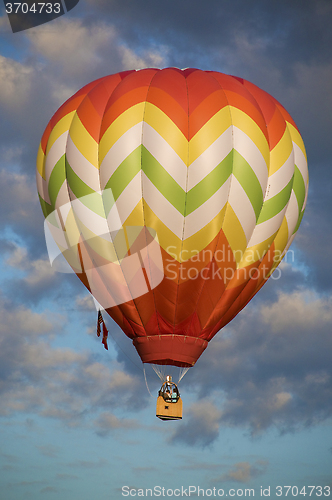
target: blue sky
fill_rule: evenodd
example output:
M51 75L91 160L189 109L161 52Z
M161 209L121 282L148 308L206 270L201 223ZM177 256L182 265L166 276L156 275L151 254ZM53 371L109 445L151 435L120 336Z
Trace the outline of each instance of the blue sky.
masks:
M252 487L258 497L261 489L271 487L271 498L277 498L275 486L332 486L332 270L330 259L332 238L331 207L332 176L330 171L332 98L331 4L329 0L230 1L226 0L157 2L150 0L82 0L69 14L34 29L13 34L3 8L0 19L0 427L0 499L9 500L57 498L61 500L122 499L121 486L129 486L133 491L158 486L174 490L192 485L206 490L244 490ZM307 210L288 259L281 266L281 279L271 280L243 311L212 342L193 370L188 371L180 386L185 418L180 422L161 422L154 415L159 380L147 369L148 392L140 360L131 345L110 318L105 318L113 340L107 353L95 335L96 310L92 301L75 276L55 273L48 262L43 230L43 220L35 184L35 161L40 138L50 117L64 100L89 81L121 70L146 67L195 67L216 70L246 78L276 97L292 115L302 134L308 154L310 185Z

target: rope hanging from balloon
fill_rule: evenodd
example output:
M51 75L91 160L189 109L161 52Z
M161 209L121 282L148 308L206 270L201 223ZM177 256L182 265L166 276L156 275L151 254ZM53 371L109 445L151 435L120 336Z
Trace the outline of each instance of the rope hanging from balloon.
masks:
M98 310L97 325L97 336L100 337L101 333L101 324L102 326L103 331L102 344L103 344L105 349L108 350L107 337L108 339L108 330L102 316L102 314L100 310Z

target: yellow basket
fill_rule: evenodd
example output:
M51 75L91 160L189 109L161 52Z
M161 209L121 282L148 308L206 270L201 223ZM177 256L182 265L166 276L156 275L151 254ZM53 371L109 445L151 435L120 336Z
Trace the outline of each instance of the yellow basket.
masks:
M162 420L175 420L182 419L182 401L180 397L177 402L166 402L162 396L158 396L157 401L156 412L156 416Z

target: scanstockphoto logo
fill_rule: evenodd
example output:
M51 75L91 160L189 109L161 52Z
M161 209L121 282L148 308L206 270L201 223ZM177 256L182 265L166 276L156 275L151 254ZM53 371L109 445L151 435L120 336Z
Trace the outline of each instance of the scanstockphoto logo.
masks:
M63 15L73 9L79 2L79 0L53 0L46 2L38 2L30 0L26 0L25 2L16 2L5 0L3 0L13 33L14 33L29 29L51 21Z
M152 228L141 226L122 225L111 189L106 189L73 200L67 203L61 204L45 219L44 225L46 242L49 258L52 266L56 271L68 273L75 273L87 282L92 295L97 303L96 307L106 309L129 301L145 294L156 287L164 279L163 259L156 231Z

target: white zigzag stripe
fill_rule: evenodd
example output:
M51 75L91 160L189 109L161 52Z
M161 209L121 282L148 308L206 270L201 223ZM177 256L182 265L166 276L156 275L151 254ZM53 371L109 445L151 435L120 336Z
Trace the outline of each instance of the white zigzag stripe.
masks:
M37 169L36 173L36 177L37 187L38 192L43 200L49 204L51 204L48 191L48 184L46 181L40 174Z
M126 157L142 143L142 126L143 128L143 144L179 185L185 190L187 167L164 139L148 124L141 122L130 129L114 144L105 157L101 167L101 177L104 177L104 185ZM232 132L234 132L234 147L252 167L263 189L267 178L267 167L262 155L250 138L236 127L230 127L219 138L190 165L189 170L188 190L195 186L209 174L232 149ZM139 172L125 188L108 217L112 217L113 209L119 212L121 221L124 222L142 198L142 189L144 199L151 209L168 228L182 239L184 218L170 202L166 199L143 173ZM265 239L275 232L271 227L269 236L263 222L253 235L256 219L252 205L244 190L233 175L228 200L240 222L247 239L253 245ZM229 186L230 177L213 196L185 218L185 239L193 235L207 224L218 214L225 204ZM67 145L68 161L77 175L95 191L100 190L98 169L85 159L69 137ZM279 192L290 181L292 164L291 155L280 169L269 178L270 188L266 200ZM48 155L48 177L64 149L68 132L59 137L52 147ZM90 215L85 223L92 231L99 225L92 211L88 210ZM57 200L57 205L68 200L67 185L63 184ZM298 147L298 158L302 160L301 171L305 171L304 156ZM288 224L295 216L287 210L286 215ZM282 212L272 219L276 220L281 216Z
M295 163L300 171L304 181L304 184L307 188L308 174L307 161L302 151L296 143L293 143L294 153L295 159Z
M188 184L187 189L188 191L198 184L202 180L229 154L232 149L232 127L229 127L226 131L215 140L189 167Z
M266 188L268 177L268 166L262 154L259 149L255 144L248 136L247 134L237 127L233 125L233 146L236 151L245 159L252 169L256 176L261 186L263 194Z
M184 219L183 215L164 197L144 173L142 173L143 197L147 204L156 215L178 238L182 239Z
M292 190L290 198L285 215L287 222L289 234L289 236L291 236L297 224L299 216L299 209L297 199L295 194L293 190Z
M71 203L70 202L67 179L66 181L66 178L58 192L58 194L55 203L55 209L59 209L63 206L69 203Z
M142 199L142 186L141 181L142 171L139 171L133 179L128 184L124 190L117 199L116 203L111 209L107 217L110 225L117 212L119 216L121 224L123 224L132 212L137 205Z
M268 172L267 166L261 153L252 140L242 131L233 126L224 131L188 168L169 144L155 129L145 122L140 122L124 133L107 153L100 167L101 188L103 189L111 177L124 160L141 144L147 149L184 191L189 191L208 175L232 150L234 138L234 147L245 159L249 164L257 177L264 193L267 184Z
M100 178L101 190L105 187L110 178L121 164L136 148L140 146L142 139L142 131L143 121L135 125L124 133L115 143L106 154L100 166Z
M268 178L268 189L265 197L264 202L267 200L272 198L285 188L292 178L294 171L294 155L292 150L290 155L283 165L274 173Z
M228 201L239 221L245 234L247 242L249 240L252 234L256 224L256 216L254 210L250 201L246 193L234 175L232 174L230 191L228 197Z
M188 170L186 165L169 144L155 129L148 124L144 122L142 142L144 147L148 150L184 191L186 191L186 186Z
M93 190L96 191L100 190L100 185L99 172L98 168L89 162L80 151L75 144L69 135L67 143L66 152L68 162L71 168L82 181Z
M99 197L99 203L96 199L98 205L102 206L102 199L100 194L95 193L92 195L88 195L85 197L80 198L72 199L71 203L71 207L75 216L75 221L76 219L78 227L82 227L82 224L87 228L93 233L97 235L106 235L109 233L110 229L108 225L107 220L104 216L98 214L85 205L84 198L90 198L90 202L92 197ZM118 224L116 229L119 228Z
M230 177L210 199L185 218L159 191L143 172L139 172L132 180L117 200L115 205L110 212L109 216L112 220L113 215L117 209L122 225L137 205L142 199L142 188L141 181L143 184L143 192L144 200L150 208L156 215L179 239L183 239L183 225L184 227L184 239L190 237L208 224L220 211L224 206L227 201L227 196L229 188Z
M51 174L55 166L62 156L64 155L66 148L68 134L68 130L63 133L63 134L59 136L53 144L47 154L45 164L45 173L46 181L47 185L48 185Z
M253 233L248 243L248 248L257 245L261 243L270 237L278 231L282 223L286 210L287 206L278 213L278 214L267 220L255 226Z

